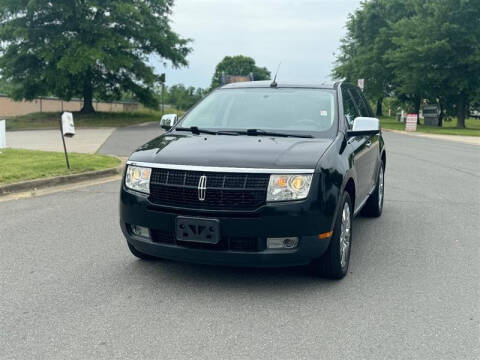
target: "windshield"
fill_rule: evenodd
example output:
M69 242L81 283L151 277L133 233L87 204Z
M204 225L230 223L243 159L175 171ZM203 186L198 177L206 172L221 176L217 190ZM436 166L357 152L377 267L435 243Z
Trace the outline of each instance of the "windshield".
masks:
M185 116L180 126L188 128L194 126L199 128L235 130L258 129L273 131L280 131L288 133L309 133L313 132L326 133L334 129L335 119L335 94L334 90L316 89L282 88L245 88L243 89L223 89L215 91L201 102Z

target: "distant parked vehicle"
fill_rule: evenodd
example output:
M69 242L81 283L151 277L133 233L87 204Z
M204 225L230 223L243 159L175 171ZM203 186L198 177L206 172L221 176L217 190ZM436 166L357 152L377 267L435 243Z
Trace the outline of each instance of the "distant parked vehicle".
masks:
M480 119L480 109L471 109L470 113L470 117Z
M178 120L178 115L176 114L167 114L163 115L160 121L160 126L164 126L170 128L177 124Z
M434 104L435 105L427 105L423 107L423 109L424 125L429 126L440 126L440 116L441 112L439 106Z

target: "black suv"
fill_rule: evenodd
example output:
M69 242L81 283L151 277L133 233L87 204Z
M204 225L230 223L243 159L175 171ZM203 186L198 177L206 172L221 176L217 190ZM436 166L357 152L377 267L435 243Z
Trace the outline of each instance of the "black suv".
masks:
M141 259L162 258L201 263L240 266L286 266L309 265L325 277L342 278L348 269L352 237L353 217L361 211L368 216L381 216L383 205L386 156L380 127L361 91L355 86L339 83L330 86L322 85L279 84L267 82L247 82L227 85L213 92L187 113L175 127L136 150L129 158L122 183L120 205L121 226L131 252Z

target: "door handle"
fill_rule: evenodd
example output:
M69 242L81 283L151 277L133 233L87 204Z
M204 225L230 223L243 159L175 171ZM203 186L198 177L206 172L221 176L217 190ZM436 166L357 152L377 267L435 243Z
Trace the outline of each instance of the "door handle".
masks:
M369 139L366 143L366 146L369 147L372 145L371 139L370 141Z

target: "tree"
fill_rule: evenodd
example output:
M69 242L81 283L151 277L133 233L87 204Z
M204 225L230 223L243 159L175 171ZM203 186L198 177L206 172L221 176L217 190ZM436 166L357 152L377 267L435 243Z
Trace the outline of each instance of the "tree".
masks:
M190 51L188 39L184 39L171 30L169 20L174 0L55 0L0 0L0 75L9 82L15 84L11 95L16 99L32 99L38 96L49 94L68 100L74 96L82 96L84 100L83 112L93 112L92 100L94 96L106 100L119 98L123 92L133 93L138 100L148 106L157 106L157 98L152 90L160 78L148 63L150 56L157 56L177 67L187 65L186 57Z
M394 32L392 39L395 46L386 56L394 73L395 80L398 88L405 92L414 92L421 89L424 96L436 99L448 110L454 108L458 119L458 127L464 128L470 102L473 101L480 88L480 2L476 0L441 0L433 1L415 0L414 7L417 12L414 16L399 20L393 27Z
M335 67L333 71L333 77L337 79L343 79L348 82L355 84L359 78L365 79L365 87L364 92L367 98L376 104L376 115L381 117L383 112L382 107L383 99L391 94L392 90L393 73L388 67L388 63L383 57L393 46L390 40L391 32L391 25L401 18L409 16L410 10L409 4L410 0L374 0L367 2L363 2L358 10L350 15L346 25L347 29L347 35L341 42L340 53L337 57Z
M271 75L270 71L265 67L257 67L254 59L253 58L240 55L236 56L227 56L216 66L211 85L212 90L220 85L223 71L227 75L247 76L252 72L255 80L266 80L270 79Z
M10 85L3 79L0 76L0 95L4 95L8 93L10 89Z
M203 88L186 87L182 84L178 84L170 87L166 89L166 93L165 98L167 103L173 106L178 109L183 110L187 110L193 106L205 96L207 92Z
M454 110L458 118L458 127L464 127L469 104L477 97L480 81L480 2L476 0L372 0L361 3L361 8L351 15L347 23L347 36L343 39L333 76L337 78L343 78L353 83L359 78L365 78L365 93L370 100L377 101L377 115L381 115L381 98L386 95L393 95L418 114L422 99L428 99L432 102L438 102L449 114Z

